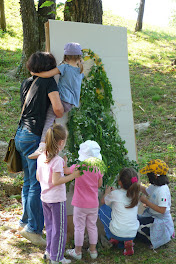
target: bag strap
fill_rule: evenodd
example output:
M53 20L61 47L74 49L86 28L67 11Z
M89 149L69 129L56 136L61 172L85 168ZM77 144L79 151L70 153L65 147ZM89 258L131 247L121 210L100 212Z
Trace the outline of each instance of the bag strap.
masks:
M24 104L23 105L20 116L19 123L20 123L22 116L26 103L29 96L29 94L36 81L37 81L39 77L35 78L35 79L32 83L27 93Z

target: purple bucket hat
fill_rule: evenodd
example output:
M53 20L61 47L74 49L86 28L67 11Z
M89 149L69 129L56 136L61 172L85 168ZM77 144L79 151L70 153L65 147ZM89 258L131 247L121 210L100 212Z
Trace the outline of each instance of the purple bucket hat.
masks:
M64 55L82 55L82 49L79 43L72 42L70 43L65 44L64 49Z

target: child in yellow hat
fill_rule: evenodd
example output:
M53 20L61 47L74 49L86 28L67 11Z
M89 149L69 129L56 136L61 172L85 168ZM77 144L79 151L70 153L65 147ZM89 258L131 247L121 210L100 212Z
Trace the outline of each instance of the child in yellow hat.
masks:
M174 224L170 212L171 202L171 198L170 191L168 186L169 182L168 178L166 174L169 168L165 162L159 159L155 159L157 160L152 160L143 168L140 171L141 174L147 174L150 184L148 188L141 185L141 190L144 195L141 196L140 201L148 207L144 211L142 215L138 215L138 219L140 223L140 227L139 228L137 237L141 238L143 241L151 243L154 249L159 247L165 244L171 240L171 237L174 237Z

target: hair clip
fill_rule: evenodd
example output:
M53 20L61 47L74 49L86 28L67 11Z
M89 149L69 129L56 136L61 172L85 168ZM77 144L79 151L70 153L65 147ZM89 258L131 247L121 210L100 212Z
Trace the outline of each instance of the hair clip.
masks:
M131 182L132 184L136 182L138 182L138 180L136 176L131 178Z

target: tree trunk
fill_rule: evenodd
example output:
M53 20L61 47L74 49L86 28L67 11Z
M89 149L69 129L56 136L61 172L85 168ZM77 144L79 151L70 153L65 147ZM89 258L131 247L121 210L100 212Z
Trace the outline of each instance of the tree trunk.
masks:
M6 31L6 24L5 13L4 4L4 0L0 0L0 26L3 31Z
M101 24L102 24L102 16L103 12L102 7L102 1L100 0L73 0L70 2L66 2L65 4L64 17L64 21L71 21L88 23Z
M52 13L48 15L48 13L52 12L52 11L56 12L56 0L52 0L54 4L49 7L47 7L39 8L46 0L39 0L38 6L38 21L39 37L39 44L40 50L45 50L45 32L44 23L48 21L48 19L55 19L55 15L56 14Z
M139 8L137 21L135 29L135 31L141 31L142 30L142 26L143 18L144 10L145 0L140 0L140 4Z
M46 1L44 0L39 0L38 7L38 12L36 9L34 2L34 0L20 0L21 14L22 18L23 30L23 53L21 63L17 71L17 75L21 75L28 76L29 74L26 68L26 63L31 54L34 53L39 50L41 51L45 49L45 38L44 23L50 18L54 19L55 18L55 14L47 15L51 11L55 11L55 0L53 0L54 4L50 7L39 8L40 5Z
M33 0L20 0L20 10L22 18L23 30L23 53L22 57L21 66L18 70L20 74L24 75L28 75L29 74L27 70L26 69L26 63L31 54L39 50L39 37L38 22L38 18L35 6Z

